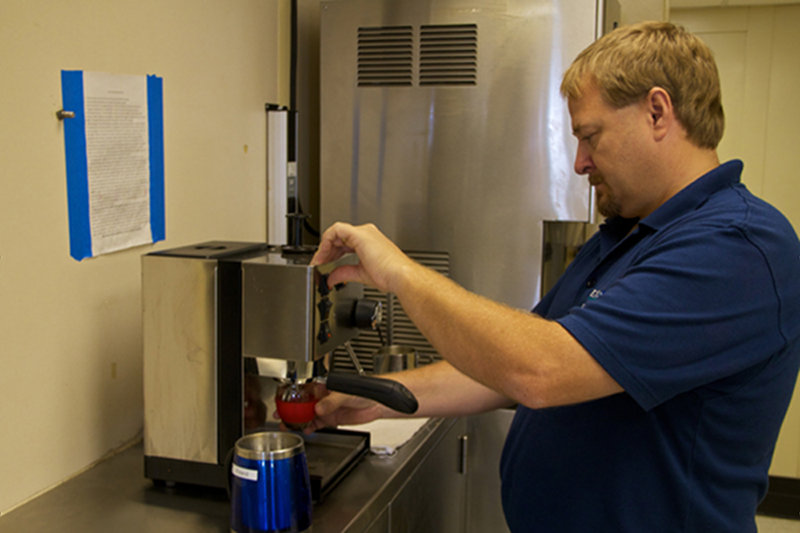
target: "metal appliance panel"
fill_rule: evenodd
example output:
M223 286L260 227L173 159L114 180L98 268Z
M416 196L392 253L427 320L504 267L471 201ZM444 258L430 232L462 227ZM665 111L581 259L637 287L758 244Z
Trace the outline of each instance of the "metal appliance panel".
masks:
M279 254L270 254L242 262L243 348L243 356L289 358L302 361L313 360L315 319L314 312L315 287L314 280L314 270L306 265L287 266Z
M146 255L142 257L142 271L144 407L144 455L216 464L218 458L217 419L217 360L215 328L216 306L216 260L185 257Z
M358 330L351 321L352 310L356 300L363 296L362 284L350 283L330 290L325 296L320 291L321 275L333 270L333 264L309 266L310 255L284 255L279 252L271 252L242 261L243 356L284 360L304 363L311 363L344 342L358 335ZM318 335L323 324L327 326L331 336L322 343ZM324 300L330 302L331 309L322 317L320 303Z
M404 249L449 252L452 277L468 289L520 308L529 308L539 299L543 220L590 220L590 188L586 180L572 171L575 148L567 107L559 92L561 74L574 57L596 37L600 8L597 0L536 0L495 2L460 0L420 0L412 2L365 0L329 0L321 4L321 216L323 227L339 219L357 223L374 222ZM433 54L438 46L453 53L440 60Z

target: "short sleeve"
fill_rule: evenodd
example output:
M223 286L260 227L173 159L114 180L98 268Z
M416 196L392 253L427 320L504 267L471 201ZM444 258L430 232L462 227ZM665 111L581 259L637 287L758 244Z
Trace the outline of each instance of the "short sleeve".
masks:
M594 298L575 308L558 320L644 409L649 409L683 392L718 383L757 364L779 350L785 343L780 334L778 301L770 267L761 249L736 227L694 227L690 230L666 232L655 239L630 265L622 275L594 291Z

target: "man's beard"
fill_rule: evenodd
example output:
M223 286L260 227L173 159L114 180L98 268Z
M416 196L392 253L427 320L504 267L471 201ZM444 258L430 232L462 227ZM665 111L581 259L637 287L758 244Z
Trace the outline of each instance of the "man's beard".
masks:
M606 194L601 202L598 197L597 204L597 210L600 211L600 214L607 218L614 218L619 216L622 209L615 198L611 195Z
M596 188L595 192L597 209L605 218L614 218L620 216L621 211L621 207L613 193L606 187L602 195L602 199Z

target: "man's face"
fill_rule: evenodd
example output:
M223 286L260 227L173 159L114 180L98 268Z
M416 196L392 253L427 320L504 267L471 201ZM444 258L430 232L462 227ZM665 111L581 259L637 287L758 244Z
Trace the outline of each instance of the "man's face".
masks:
M642 104L634 104L618 109L607 104L594 83L584 81L583 94L578 98L569 100L569 109L572 120L573 133L578 140L578 145L574 168L578 174L586 174L590 184L594 186L599 212L607 217L623 216L628 218L643 217L653 210L649 178L653 175L648 170L649 162L647 141L649 134L646 107Z

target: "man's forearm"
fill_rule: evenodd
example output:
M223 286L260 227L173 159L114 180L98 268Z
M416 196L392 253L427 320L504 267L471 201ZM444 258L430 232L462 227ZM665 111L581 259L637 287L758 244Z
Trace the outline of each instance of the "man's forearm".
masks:
M419 264L406 266L397 272L392 282L392 288L409 316L438 352L458 370L485 386L514 401L532 407L540 407L579 402L618 392L622 389L614 381L571 335L557 323L488 299L465 290L451 280Z
M390 374L386 377L400 382L412 391L419 401L419 411L412 416L418 417L439 416L458 416L485 412L496 408L513 405L512 401L499 393L477 382L459 371L446 361L441 361L412 370ZM403 416L386 408L383 416L392 417Z

